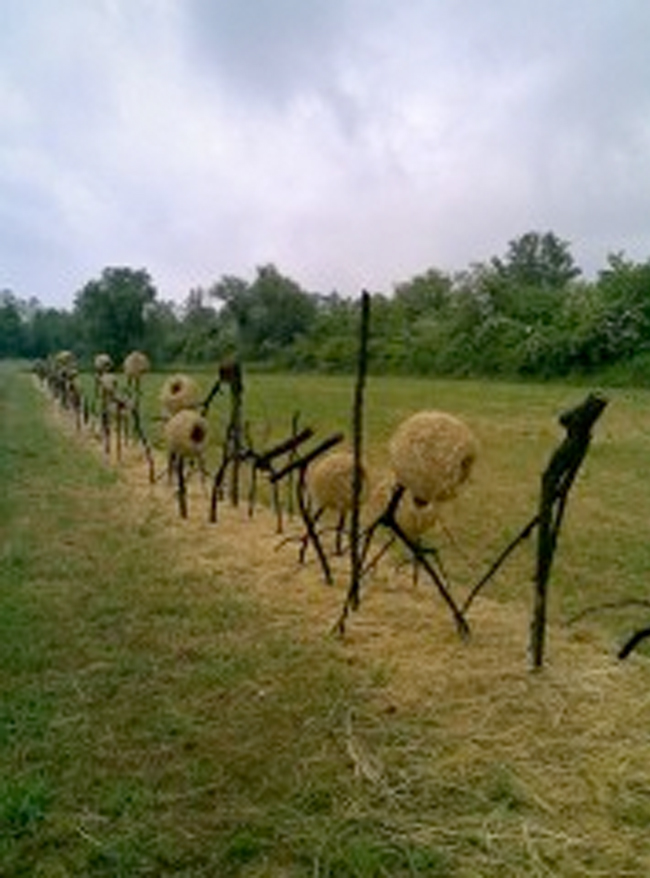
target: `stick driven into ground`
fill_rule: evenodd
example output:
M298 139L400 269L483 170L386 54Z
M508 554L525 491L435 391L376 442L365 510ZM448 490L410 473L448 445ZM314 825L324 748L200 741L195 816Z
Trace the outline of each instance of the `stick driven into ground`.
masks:
M383 526L390 530L409 550L418 563L423 567L430 577L452 613L458 632L465 639L470 633L470 628L461 610L455 602L441 575L431 562L425 549L415 541L410 538L400 526L396 518L396 512L405 490L403 486L397 485L386 508L371 525L367 532L365 543L365 551L370 544L374 533L378 527ZM350 610L355 608L353 603L354 597L350 588L341 615L335 628L340 634L344 633L346 620Z
M307 499L306 475L309 464L331 449L343 440L343 433L336 433L324 440L317 446L302 457L289 463L278 472L274 473L271 477L271 483L274 484L291 473L298 471L298 480L296 489L298 505L306 530L304 540L306 545L309 541L313 545L320 563L325 580L328 584L332 584L332 576L330 567L316 528L318 515L312 516ZM303 551L301 559L305 556Z
M497 557L488 570L472 589L465 601L462 607L462 612L467 613L471 605L478 594L493 577L509 556L520 543L529 538L535 528L539 523L540 517L537 513L528 523Z
M239 502L240 466L245 455L242 418L243 406L243 383L241 365L235 361L229 361L220 365L219 378L202 404L202 409L206 412L222 383L229 384L231 393L231 406L230 417L226 432L221 463L214 478L210 508L210 522L217 522L217 502L227 473L230 469L230 499L232 506L237 507Z
M543 665L545 638L548 584L554 555L570 489L590 445L592 428L606 406L607 401L599 395L589 394L581 404L561 415L560 423L568 433L554 453L542 477L539 513L537 553L533 615L531 623L530 651L533 668L540 669Z
M363 556L360 537L360 507L363 477L362 459L363 447L363 424L364 396L367 368L371 299L367 291L363 291L361 299L361 308L359 332L359 343L357 373L353 409L352 427L353 449L353 472L350 535L350 567L351 575L349 591L349 600L351 608L356 609L359 603L359 592L363 562Z
M313 428L307 427L297 433L296 428L297 422L294 416L292 423L292 435L263 453L255 453L250 442L247 451L246 456L252 463L249 498L249 516L253 514L256 496L257 474L261 472L266 474L270 481L273 500L273 504L277 519L277 532L281 533L283 529L282 510L278 487L278 482L273 480L275 473L274 462L276 458L285 454L289 455L288 463L292 464L297 458L297 450L300 445L312 437L314 433ZM295 470L290 469L288 475L289 492L293 489ZM289 494L290 513L291 515L293 498Z
M637 646L650 636L650 627L646 627L634 633L619 651L618 658L622 660L626 658Z

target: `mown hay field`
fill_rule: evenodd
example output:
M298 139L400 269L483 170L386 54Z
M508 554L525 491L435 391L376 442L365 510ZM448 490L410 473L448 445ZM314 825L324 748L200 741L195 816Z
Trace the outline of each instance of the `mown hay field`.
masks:
M650 666L643 650L619 663L615 651L633 627L649 621L642 606L578 613L606 602L646 598L650 555L646 530L650 509L644 481L650 450L650 395L644 391L608 391L609 403L570 498L553 571L547 663L542 673L531 674L526 656L534 541L522 545L472 607L470 641L460 641L442 602L423 577L416 586L400 556L388 557L364 584L360 610L351 616L344 639L332 635L347 585L346 559L337 560L334 587L325 586L312 556L299 566L296 543L281 541L299 531L296 519L278 536L271 512L221 505L218 524L207 522L208 492L196 474L189 481L189 517L182 521L166 478L150 486L141 450L131 443L119 463L105 460L98 438L55 407L27 376L0 372L1 565L0 873L9 875L442 876L646 876L650 869ZM388 441L399 421L421 408L442 408L466 420L481 443L476 469L432 536L455 594L461 597L536 510L540 473L563 434L556 416L585 397L583 388L369 378L366 410L367 459L372 468L386 466ZM245 375L245 416L259 448L287 436L294 413L321 436L349 428L352 381L337 377ZM143 423L158 449L163 447L157 397L164 376L147 375ZM213 439L207 466L212 472L219 458L218 438L228 415L228 393L218 396L210 414ZM194 375L207 393L214 375Z
M371 473L380 474L389 467L388 442L400 422L419 409L441 409L461 417L478 437L480 451L469 483L444 510L444 528L431 535L461 592L472 585L497 555L537 511L541 474L565 433L557 421L561 412L580 403L592 388L552 384L542 385L372 377L368 378L365 411L365 458ZM647 572L650 568L650 497L644 478L650 458L650 391L609 388L603 392L609 404L595 428L592 445L572 491L553 576L552 603L557 622L603 603L648 597ZM350 440L353 381L350 377L252 374L245 377L244 411L254 449L261 450L290 435L293 416L298 415L300 426L313 426L318 440L340 430ZM535 538L518 550L485 592L496 598L529 600ZM210 467L216 467L229 411L228 387L224 387L211 406ZM164 376L150 375L147 383L144 404L152 440L161 445L158 395ZM639 620L638 606L597 612L598 621L623 635L627 624ZM192 376L206 395L217 375L209 371Z

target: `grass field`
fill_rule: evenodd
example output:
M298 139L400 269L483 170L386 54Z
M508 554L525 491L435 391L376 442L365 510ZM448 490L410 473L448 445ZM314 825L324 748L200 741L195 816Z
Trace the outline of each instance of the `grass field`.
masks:
M368 380L365 411L365 458L371 469L380 470L388 466L388 440L401 420L421 408L437 408L456 413L468 422L480 440L481 452L469 486L444 514L454 538L452 546L443 533L438 535L454 582L462 589L474 583L498 553L535 513L538 503L541 473L565 433L556 420L562 411L581 402L589 389L556 384L541 385L448 381L382 377ZM643 477L650 459L650 391L607 389L608 406L594 431L594 440L569 502L567 525L563 532L554 577L553 599L556 618L565 620L588 607L612 600L644 598L648 591L647 573L650 569L650 496ZM320 439L339 430L350 436L352 380L346 377L253 375L246 378L245 413L256 448L265 448L289 435L292 416L299 412L300 424L312 426ZM528 597L533 543L527 552L525 546L489 588L496 598ZM229 411L227 387L216 399L211 411L212 437L211 469L217 465L221 440ZM145 399L145 420L149 425L149 435L160 445L157 393L163 377L150 376ZM621 631L631 611L609 612L599 618L612 632ZM214 374L194 375L206 394ZM631 620L638 619L638 608L632 611Z
M640 391L609 391L610 401L571 497L553 574L548 663L541 675L529 673L526 652L533 545L522 546L471 610L472 638L461 644L441 603L425 582L414 588L407 570L389 561L371 578L343 641L330 635L347 583L342 563L333 589L322 584L314 561L300 567L293 544L280 547L271 514L225 507L217 525L207 524L207 498L197 478L190 483L190 519L180 521L171 489L163 479L150 486L138 447L128 447L121 463L106 462L90 429L81 432L25 376L7 367L0 369L0 874L10 876L355 876L647 876L650 868L650 668L643 652L619 664L615 650L634 625L648 621L640 607L593 613L572 624L571 615L600 603L647 596L650 502L644 479L650 457L650 394ZM445 530L434 536L459 596L535 511L540 473L562 434L555 418L562 409L581 400L585 390L568 387L369 379L367 406L367 457L374 467L386 464L386 441L401 418L420 407L444 408L465 417L478 435L482 451L472 482L447 513ZM246 376L246 413L255 442L262 446L287 435L294 411L321 436L348 427L351 390L349 378ZM148 375L144 410L146 431L158 442L156 394L163 377ZM229 402L224 395L214 405L212 467ZM212 376L198 376L207 390Z

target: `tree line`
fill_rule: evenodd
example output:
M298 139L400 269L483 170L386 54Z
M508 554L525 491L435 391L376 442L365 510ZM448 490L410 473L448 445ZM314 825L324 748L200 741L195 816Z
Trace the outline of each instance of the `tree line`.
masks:
M631 378L650 375L650 259L639 264L621 254L610 254L594 280L586 280L573 258L569 244L552 233L529 232L509 243L505 254L452 274L433 268L395 285L391 293L373 292L369 366L374 372L422 375L554 378L616 370ZM182 304L161 300L147 270L124 267L108 268L76 293L72 310L43 307L36 299L22 300L7 289L0 293L0 357L42 358L60 349L71 349L86 364L99 350L110 354L116 363L136 347L148 352L155 365L212 363L232 356L263 369L345 371L354 369L357 347L358 301L336 294L307 291L271 264L258 267L253 281L226 274L209 287L192 289Z

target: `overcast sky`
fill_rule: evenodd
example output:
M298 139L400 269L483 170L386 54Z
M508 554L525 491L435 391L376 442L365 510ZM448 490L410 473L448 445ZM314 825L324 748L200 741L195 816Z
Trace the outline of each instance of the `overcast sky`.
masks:
M432 267L453 272L506 251L508 242L530 230L551 231L570 243L574 259L589 277L606 264L607 253L621 251L639 262L650 258L650 0L0 0L0 287L56 307L70 307L75 293L108 265L148 269L162 299L182 301L193 286L208 286L226 273L253 280L256 266L271 262L309 291L357 294L362 288L390 292L396 284Z

